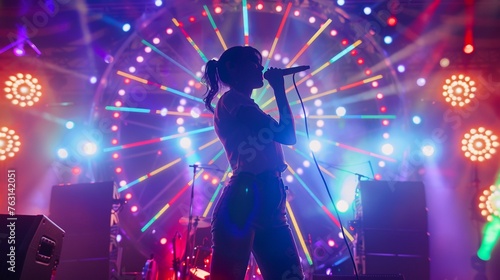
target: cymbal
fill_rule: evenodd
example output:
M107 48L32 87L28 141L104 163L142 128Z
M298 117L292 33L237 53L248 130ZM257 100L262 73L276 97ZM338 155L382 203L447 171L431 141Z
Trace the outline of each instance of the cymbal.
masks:
M197 228L205 228L210 227L211 224L208 218L196 216L193 216L192 219L192 225L194 226L196 223L197 221ZM189 221L189 217L182 217L178 220L180 224L185 226L188 225Z

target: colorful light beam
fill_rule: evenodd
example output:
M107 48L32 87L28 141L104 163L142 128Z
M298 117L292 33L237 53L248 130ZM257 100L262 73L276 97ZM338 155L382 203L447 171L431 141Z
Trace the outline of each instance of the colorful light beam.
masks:
M319 29L316 32L301 49L294 57L286 66L287 67L291 67L305 51L318 37L327 27L332 21L333 20L329 19L324 23L323 23ZM267 85L261 92L257 98L256 99L257 104L262 98L269 88L271 86Z
M153 223L157 221L164 212L182 195L193 183L193 179L191 179L170 201L161 208L159 212L153 216L153 218L148 221L141 229L141 232L145 232ZM194 179L197 179L202 173L203 172L198 172L200 173L196 174Z
M312 265L313 263L311 256L308 249L301 232L291 207L288 201L286 201L286 208L293 226L295 230L297 236L299 240L299 244L301 245L302 249L304 252L309 265Z
M159 168L140 177L119 188L117 192L121 192L139 183L144 181L149 178L165 170L181 161L181 157L176 159L160 167Z
M248 15L247 0L243 0L242 3L243 24L244 28L244 40L245 46L248 46L249 44L249 24Z
M264 70L262 71L266 71L269 65L272 56L273 56L275 49L280 37L285 24L286 20L287 19L292 6L292 2L289 2L286 9L281 21L272 45L268 55L267 58L266 62L264 66Z
M211 24L211 25L215 32L224 50L227 50L228 48L213 18L211 14L209 9L208 9L207 5L203 5L203 7Z
M297 86L309 79L327 67L335 62L355 48L361 44L362 42L361 40L357 40L357 41L331 58L330 60L326 62L318 68L311 73L307 75L301 79L297 82L296 83ZM271 104L271 102L275 100L274 96L271 98L263 104L262 103L262 108L264 108L270 104ZM295 86L292 86L287 89L286 88L286 93L290 92L294 87ZM357 85L352 84L349 86L353 87ZM345 86L342 88L346 89L349 87Z
M145 45L149 47L157 53L171 62L175 65L177 66L190 75L198 81L202 80L201 79L201 78L196 76L195 74L185 67L167 55L157 48L152 44L145 40L141 40L141 42Z
M156 143L180 137L192 135L209 131L214 129L214 126L204 128L195 130L187 132L175 134L158 138L148 140L140 141L123 145L112 147L105 148L104 147L103 152L110 152L118 150L126 149L135 147L142 146L154 143Z
M138 77L122 71L117 71L118 76L119 75L130 79L147 85L151 85L157 87L161 89L178 95L195 101L203 103L203 100L200 98L192 96L180 91L175 89L169 88L166 86Z
M208 60L207 58L201 50L196 44L194 41L185 30L182 26L182 25L177 19L173 18L172 19L173 23L179 28L185 37L191 45L197 52L204 62L204 63L208 62Z

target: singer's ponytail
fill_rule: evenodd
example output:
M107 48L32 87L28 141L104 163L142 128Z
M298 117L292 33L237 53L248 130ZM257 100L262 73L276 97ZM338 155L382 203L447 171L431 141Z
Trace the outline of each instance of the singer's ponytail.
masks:
M236 80L240 77L234 77L228 68L228 64L237 64L246 59L257 57L260 62L262 61L262 56L258 50L249 46L235 46L226 50L220 57L218 61L214 59L208 61L205 67L205 72L202 78L202 82L208 87L203 99L206 108L214 114L214 108L212 105L212 101L223 85L232 86L238 82Z
M207 90L204 96L203 100L207 109L213 113L214 113L214 109L211 103L213 99L220 89L221 83L220 79L218 75L217 66L218 62L213 59L208 61L205 68L205 72L203 76L202 81L207 85Z

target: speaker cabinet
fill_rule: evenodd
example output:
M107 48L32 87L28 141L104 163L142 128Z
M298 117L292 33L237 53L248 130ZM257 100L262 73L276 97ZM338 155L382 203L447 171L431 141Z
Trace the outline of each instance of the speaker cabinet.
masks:
M420 182L363 181L359 183L356 195L356 218L355 223L356 227L355 254L356 263L359 271L364 274L402 274L406 280L426 280L430 278L429 244L429 236L427 230L427 212L424 185Z
M100 182L98 183L87 183L68 185L58 185L52 187L50 207L50 218L66 230L65 245L61 254L61 262L56 279L65 280L110 280L111 270L110 248L112 239L111 228L114 219L112 209L116 196L116 185L112 182Z
M42 215L31 216L29 215L18 215L14 216L4 215L0 215L0 252L3 260L0 265L0 279L11 280L30 280L34 279L43 280L50 280L52 276L56 274L56 270L60 261L60 256L65 232L47 217Z

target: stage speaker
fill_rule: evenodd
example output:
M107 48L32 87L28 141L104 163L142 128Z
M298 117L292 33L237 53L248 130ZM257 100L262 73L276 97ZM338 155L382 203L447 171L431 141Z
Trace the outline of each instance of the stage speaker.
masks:
M112 210L116 188L113 182L98 182L96 183L86 183L67 185L57 185L52 187L50 206L50 218L66 230L65 245L62 251L57 280L110 280L110 254Z
M361 181L358 186L356 197L356 225L355 258L359 272L366 275L379 274L402 274L408 280L426 280L430 278L429 241L429 235L427 229L427 214L425 188L422 182Z
M47 217L43 215L29 216L31 215L17 215L13 216L5 215L0 215L0 254L5 261L1 261L0 268L0 279L11 280L50 280L56 272L59 263L63 240L65 232Z
M403 276L401 275L390 275L382 274L378 275L376 274L374 275L359 275L359 280L405 280ZM328 275L330 276L324 275L313 275L313 280L357 280L356 276L352 275L346 276L339 275L335 276Z

